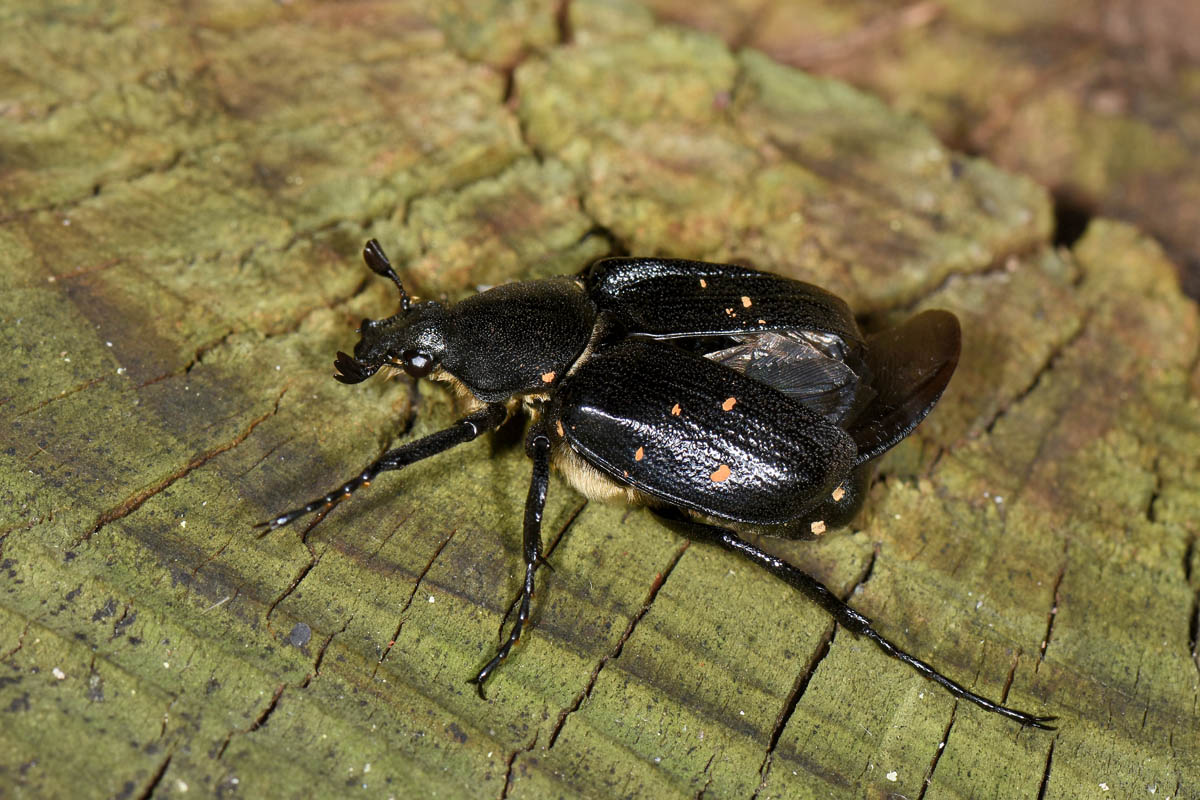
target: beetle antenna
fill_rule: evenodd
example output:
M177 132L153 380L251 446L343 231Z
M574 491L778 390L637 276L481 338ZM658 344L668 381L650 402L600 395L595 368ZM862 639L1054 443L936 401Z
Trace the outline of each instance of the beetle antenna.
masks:
M388 278L394 282L400 292L402 312L407 312L410 305L410 299L399 276L394 269L378 241L372 237L364 246L363 255L364 261L371 270L377 274Z

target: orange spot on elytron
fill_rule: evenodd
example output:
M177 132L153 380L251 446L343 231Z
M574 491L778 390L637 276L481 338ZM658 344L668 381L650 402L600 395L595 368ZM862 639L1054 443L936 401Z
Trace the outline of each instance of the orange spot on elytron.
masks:
M817 535L823 534L826 530L826 525L824 521L818 520L811 523L810 528L812 534Z
M832 491L832 497L835 502L839 502L845 497L846 493L844 488L840 485Z
M705 288L707 287L707 283L702 277L699 281L699 284L701 288Z
M751 299L747 296L741 296L741 300L743 307L748 308L752 305Z
M556 421L556 428L557 432L560 437L564 436L564 430L561 421Z
M731 474L731 470L728 465L722 464L710 475L710 479L714 482L722 482L729 478Z
M731 411L737 402L736 398L731 396L724 401L721 406L724 411Z
M548 384L554 381L556 375L556 371L550 371L540 375L543 382Z
M763 325L765 325L765 319L761 319L761 318L757 320L758 324Z
M644 457L644 447L639 446L635 454L635 461L641 461Z
M677 416L681 414L681 406L677 403L671 408L671 414Z

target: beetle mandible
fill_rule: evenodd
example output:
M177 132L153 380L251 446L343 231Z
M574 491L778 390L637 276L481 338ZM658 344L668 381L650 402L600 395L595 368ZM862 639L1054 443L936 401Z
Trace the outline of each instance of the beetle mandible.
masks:
M817 286L738 266L659 258L605 258L579 275L502 284L449 306L433 301L413 302L376 239L365 245L363 257L370 270L393 281L400 293L400 312L383 320L363 320L353 356L337 352L335 379L347 384L362 382L384 367L448 383L465 399L468 413L452 426L388 451L335 491L259 525L274 530L312 512L325 512L385 471L398 470L496 429L521 408L531 417L525 448L533 464L523 526L524 582L511 632L473 679L479 689L512 651L529 619L536 570L543 563L540 527L552 463L585 496L642 504L693 539L715 544L755 562L809 597L841 624L962 699L1027 726L1048 729L1054 718L1024 713L979 696L893 644L821 582L741 537L748 532L799 539L849 522L862 505L875 459L909 434L937 403L957 364L962 336L956 316L943 310L924 311L898 326L864 338L845 302Z

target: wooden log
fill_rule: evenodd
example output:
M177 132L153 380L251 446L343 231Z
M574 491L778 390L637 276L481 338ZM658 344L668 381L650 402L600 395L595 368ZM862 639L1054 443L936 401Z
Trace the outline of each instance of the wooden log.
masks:
M1052 247L1051 201L1034 183L943 147L925 126L866 94L691 31L659 24L633 6L577 0L565 8L534 2L432 10L419 3L74 6L52 16L29 2L4 17L5 102L0 136L0 322L6 366L0 378L0 791L18 797L316 796L562 797L964 797L1193 796L1198 783L1195 637L1197 597L1197 319L1158 247L1131 227L1099 220L1070 252ZM517 426L380 480L321 522L256 537L252 524L328 490L393 443L443 427L457 412L441 388L377 379L349 388L330 380L333 354L354 344L357 321L394 312L394 289L362 268L357 252L369 236L380 238L418 295L460 297L486 284L573 271L614 250L744 262L828 286L877 325L924 307L951 308L964 322L960 371L935 413L884 461L865 514L848 530L773 548L844 594L891 638L981 693L1061 720L1057 733L1028 731L953 699L840 629L804 599L729 555L677 538L643 511L586 502L556 477L545 518L553 572L541 573L532 629L480 701L466 680L491 656L519 579L519 525L529 470Z

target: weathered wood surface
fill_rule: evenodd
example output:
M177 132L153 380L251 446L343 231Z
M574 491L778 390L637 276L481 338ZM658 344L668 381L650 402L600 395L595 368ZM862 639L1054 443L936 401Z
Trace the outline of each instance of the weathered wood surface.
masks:
M850 0L644 0L662 19L707 30L740 47L755 47L786 64L846 81L886 98L895 108L915 114L931 125L941 140L1032 177L1053 190L1064 222L1062 239L1080 235L1087 217L1102 214L1132 221L1161 240L1181 270L1186 293L1200 298L1200 231L1195 210L1200 199L1200 3L1187 0Z
M499 797L1196 797L1200 778L1195 631L1200 587L1196 315L1157 245L1130 228L1098 220L1072 251L1053 249L1050 200L1035 184L944 148L925 127L857 91L654 20L631 5L577 0L571 3L411 4L140 3L55 8L11 2L0 15L0 346L0 796ZM517 586L520 508L529 470L515 434L475 443L381 481L316 527L254 537L251 524L330 487L398 438L434 430L455 415L441 390L376 380L350 389L330 381L332 352L353 343L356 321L392 311L391 287L367 275L356 255L367 236L380 237L421 293L458 295L484 283L570 271L614 249L747 262L827 285L877 322L929 305L954 309L966 332L961 369L935 414L885 461L867 511L850 530L777 549L847 594L892 637L982 693L1062 720L1057 733L1030 732L951 698L833 625L806 601L730 556L679 540L640 511L586 503L556 480L546 517L554 573L543 574L533 630L480 701L465 681L488 657Z

